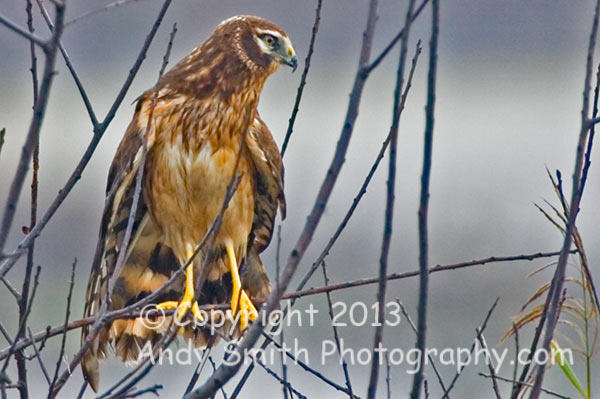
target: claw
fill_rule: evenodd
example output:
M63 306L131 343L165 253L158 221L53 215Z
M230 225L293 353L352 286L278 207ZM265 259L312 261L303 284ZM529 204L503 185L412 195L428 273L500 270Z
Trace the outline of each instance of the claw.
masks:
M231 310L234 315L238 307L239 302L240 318L240 326L241 330L246 330L249 320L254 322L258 317L258 313L255 307L252 303L247 293L243 290L233 247L231 244L227 244L226 248L228 256L233 287L231 299Z
M194 275L193 262L191 262L186 268L186 281L184 295L181 301L166 301L161 303L156 306L158 310L173 309L177 309L177 320L180 321L185 317L187 313L191 310L193 315L200 321L204 319L199 309L199 304L195 301L194 286ZM193 247L188 246L186 253L188 260L193 254Z

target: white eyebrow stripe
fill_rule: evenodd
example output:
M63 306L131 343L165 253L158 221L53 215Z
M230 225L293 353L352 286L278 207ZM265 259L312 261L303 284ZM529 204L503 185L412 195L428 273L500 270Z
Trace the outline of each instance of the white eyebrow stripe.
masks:
M284 39L284 38L281 33L276 31L270 30L266 30L258 28L257 27L257 32L261 33L262 34L270 34L270 35Z

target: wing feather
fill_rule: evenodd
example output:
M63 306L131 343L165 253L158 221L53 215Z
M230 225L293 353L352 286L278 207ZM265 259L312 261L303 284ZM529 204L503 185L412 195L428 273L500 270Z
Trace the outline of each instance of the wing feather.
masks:
M145 99L141 99L137 105L135 114L119 146L109 171L105 204L100 229L98 242L87 287L84 317L88 317L97 314L102 302L106 298L108 281L114 269L127 225L129 214L133 201L136 176L140 166L145 129L140 128L139 118L143 108L142 104ZM106 356L106 332L104 331L97 336L83 361L84 375L94 390L96 390L99 378L98 359ZM144 195L140 195L131 236L133 240L129 244L136 241L143 229L144 222L147 218L147 207L144 201ZM82 329L82 343L86 340L90 330L90 325ZM128 245L130 252L134 245Z
M277 210L281 212L282 220L286 215L286 206L284 192L284 171L282 159L277 146L267 126L258 116L248 133L246 141L255 169L255 203L253 229L254 239L253 245L258 253L262 252L269 243L272 237Z

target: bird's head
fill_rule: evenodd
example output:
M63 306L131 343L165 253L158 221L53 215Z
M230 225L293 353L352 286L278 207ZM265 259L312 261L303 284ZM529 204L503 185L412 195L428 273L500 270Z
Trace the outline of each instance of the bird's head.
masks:
M282 64L290 66L295 72L298 62L296 54L290 39L286 33L279 27L273 23L265 19L254 16L242 15L230 18L222 22L216 29L225 32L230 31L234 32L234 45L241 60L251 69L263 68L269 72L273 72Z

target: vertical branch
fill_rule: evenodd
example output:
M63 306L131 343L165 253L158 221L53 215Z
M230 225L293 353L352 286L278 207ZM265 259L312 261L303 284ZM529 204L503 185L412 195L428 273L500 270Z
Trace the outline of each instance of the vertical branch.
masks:
M547 308L548 314L542 344L544 350L549 351L551 342L560 312L560 302L565 276L565 272L574 233L576 220L578 213L583 190L582 170L584 166L585 147L592 124L589 118L591 84L593 72L593 58L597 37L600 12L600 0L598 0L595 7L594 16L588 47L581 116L581 125L577 148L576 157L572 178L573 182L570 205L565 231L562 249L557 264L552 284L548 294L550 302ZM539 365L537 371L530 398L537 399L540 395L545 372L545 365Z
M432 0L432 29L430 43L428 85L426 112L426 122L424 144L424 152L421 185L420 204L418 213L419 241L419 259L420 273L418 315L418 330L416 346L419 352L423 354L425 350L426 342L427 314L428 284L428 232L427 228L428 220L429 187L430 183L433 138L436 84L438 38L439 32L439 0ZM420 395L424 364L422 362L414 376L410 399L418 399Z
M13 180L11 184L0 228L0 253L3 252L12 224L21 192L33 153L40 134L41 127L43 122L51 88L55 75L54 70L58 48L58 44L63 31L65 9L65 5L59 1L55 1L56 17L56 27L50 40L47 45L43 47L45 55L45 59L43 75L37 100L34 106L33 115Z
M28 308L28 302L34 259L34 244L28 250L25 274L21 291L20 299L18 303L19 317L19 327L15 341L25 336L27 328ZM37 216L38 181L39 159L39 135L36 140L33 156L33 170L31 188L30 230L35 225ZM18 388L21 399L27 399L29 396L27 378L27 366L25 356L23 351L17 351L15 354L18 376ZM33 109L38 99L38 92L39 88L37 67L36 46L34 42L30 40L30 51L31 65L30 70L32 77ZM26 11L28 31L33 35L34 31L31 0L26 0Z
M1 155L2 148L4 144L5 140L5 136L6 130L7 129L4 128L0 129L0 153ZM0 257L1 260L1 256ZM1 255L1 252L0 254Z
M519 386L517 378L518 370L519 366L518 362L514 362L513 375L513 381L511 393L511 398L513 397ZM516 359L520 352L519 335L518 328L517 328L515 323L513 321L513 330L515 345L515 357Z
M595 123L591 123L591 126L588 139L581 181L581 192L583 192L587 179L590 166L591 166L591 152L593 145L595 133ZM600 90L600 63L597 68L596 77L596 84L594 90L593 109L592 114L592 118L596 119L598 115L598 105Z
M378 381L379 369L381 362L381 351L375 349L381 346L385 321L385 303L387 279L387 266L392 234L395 196L396 168L398 131L402 106L401 96L403 91L404 75L412 17L415 1L410 0L407 10L396 79L393 104L393 120L390 128L389 165L383 239L379 262L380 266L377 296L378 318L375 329L371 367L370 374L370 380L367 393L368 399L375 399Z
M305 66L303 70L300 83L298 87L295 102L292 113L290 117L286 134L282 145L281 152L282 157L284 156L290 139L292 134L294 125L299 108L299 106L302 96L312 57L314 50L315 41L319 26L322 3L322 0L317 0L317 5L315 19L312 30L312 33L310 41L309 48L305 61Z
M281 225L279 225L277 231L277 236L276 259L276 285L279 285L279 276L281 269L280 254L281 256ZM288 383L287 374L287 366L284 354L281 351L281 363L283 384L282 388L283 398L288 399L289 393L288 395L287 381ZM283 327L280 332L280 337L279 344L284 346L285 340Z

